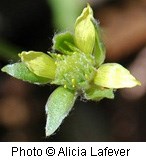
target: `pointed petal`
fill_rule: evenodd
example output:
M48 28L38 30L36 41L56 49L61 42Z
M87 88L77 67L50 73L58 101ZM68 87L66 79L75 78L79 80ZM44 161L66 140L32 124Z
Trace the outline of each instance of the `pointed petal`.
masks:
M35 74L39 76L51 79L54 79L55 75L56 67L54 60L49 56L46 54L42 52L37 52L33 51L25 52L25 51L19 54L20 59L21 57L22 62L24 62L26 64L30 71L31 71Z
M93 20L93 12L90 6L88 5L83 11L81 15L77 18L75 26L75 34L74 38L76 46L83 52L88 55L88 54L92 54L95 42L95 29L93 24L91 20L92 18Z
M128 70L119 64L115 63L106 63L108 64L104 64L99 67L96 74L94 81L95 84L99 86L110 88L128 88L133 87L137 85L140 85L140 82L133 77Z

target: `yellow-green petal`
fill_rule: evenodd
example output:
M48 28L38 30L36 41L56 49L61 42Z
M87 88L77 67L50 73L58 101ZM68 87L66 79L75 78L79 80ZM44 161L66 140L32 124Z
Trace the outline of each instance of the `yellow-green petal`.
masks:
M96 85L108 88L116 88L114 89L123 88L129 88L133 87L137 85L141 85L139 81L135 79L136 78L132 76L128 70L119 64L115 63L107 63L102 65L97 69L96 75L94 79L94 82Z
M54 60L49 56L46 54L42 52L37 52L33 51L25 52L25 51L19 54L20 59L21 57L22 62L24 62L26 64L30 71L31 71L35 74L39 76L51 79L54 79L55 75L56 67Z
M81 15L77 18L75 25L75 35L74 37L76 46L82 51L86 54L92 54L94 48L95 40L95 30L94 26L92 22L93 16L93 12L90 6L88 5L83 11Z

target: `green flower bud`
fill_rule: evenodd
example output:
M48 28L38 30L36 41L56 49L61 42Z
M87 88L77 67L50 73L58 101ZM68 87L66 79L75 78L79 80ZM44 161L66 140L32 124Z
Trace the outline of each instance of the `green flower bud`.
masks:
M37 52L33 51L25 52L25 51L21 53L20 52L19 56L24 63L26 64L30 71L37 75L41 77L49 78L50 79L54 79L55 75L56 67L54 60L49 56L46 54L42 52Z
M86 54L92 54L94 48L95 40L95 28L93 23L92 22L93 16L93 12L90 6L88 5L83 11L81 15L77 18L75 25L75 33L74 40L77 47Z
M108 63L100 66L97 71L96 75L94 79L94 82L96 85L108 88L116 88L114 89L123 88L128 88L133 87L137 85L141 85L139 81L138 81L131 75L129 71L119 64L115 63Z

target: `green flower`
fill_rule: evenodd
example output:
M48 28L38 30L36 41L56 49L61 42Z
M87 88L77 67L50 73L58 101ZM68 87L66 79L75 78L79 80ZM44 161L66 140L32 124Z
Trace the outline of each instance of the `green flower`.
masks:
M40 52L31 51L27 52L23 52L19 54L21 61L17 63L6 66L2 68L2 71L7 73L12 76L22 80L36 84L55 84L59 86L50 96L47 102L46 107L47 120L46 127L46 136L53 134L60 125L65 117L67 116L72 108L77 97L80 96L88 100L98 101L104 98L114 99L114 90L121 88L130 88L140 84L140 82L133 77L127 69L120 65L116 63L109 63L103 64L105 57L105 48L103 43L101 39L99 23L96 22L93 16L93 12L90 6L88 4L81 14L77 19L75 25L74 33L66 32L55 35L53 39L53 44L52 51L47 54Z

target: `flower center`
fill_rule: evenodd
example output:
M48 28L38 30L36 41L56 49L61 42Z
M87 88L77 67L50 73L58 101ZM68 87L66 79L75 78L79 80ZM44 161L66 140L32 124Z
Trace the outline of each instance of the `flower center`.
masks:
M76 89L80 90L84 88L85 89L89 87L89 84L90 82L93 78L95 73L94 62L94 58L90 58L84 54L78 53L77 54L76 52L71 55L57 57L59 58L56 63L57 66L56 71L55 80L52 82L53 84L62 85L66 88L72 89Z

